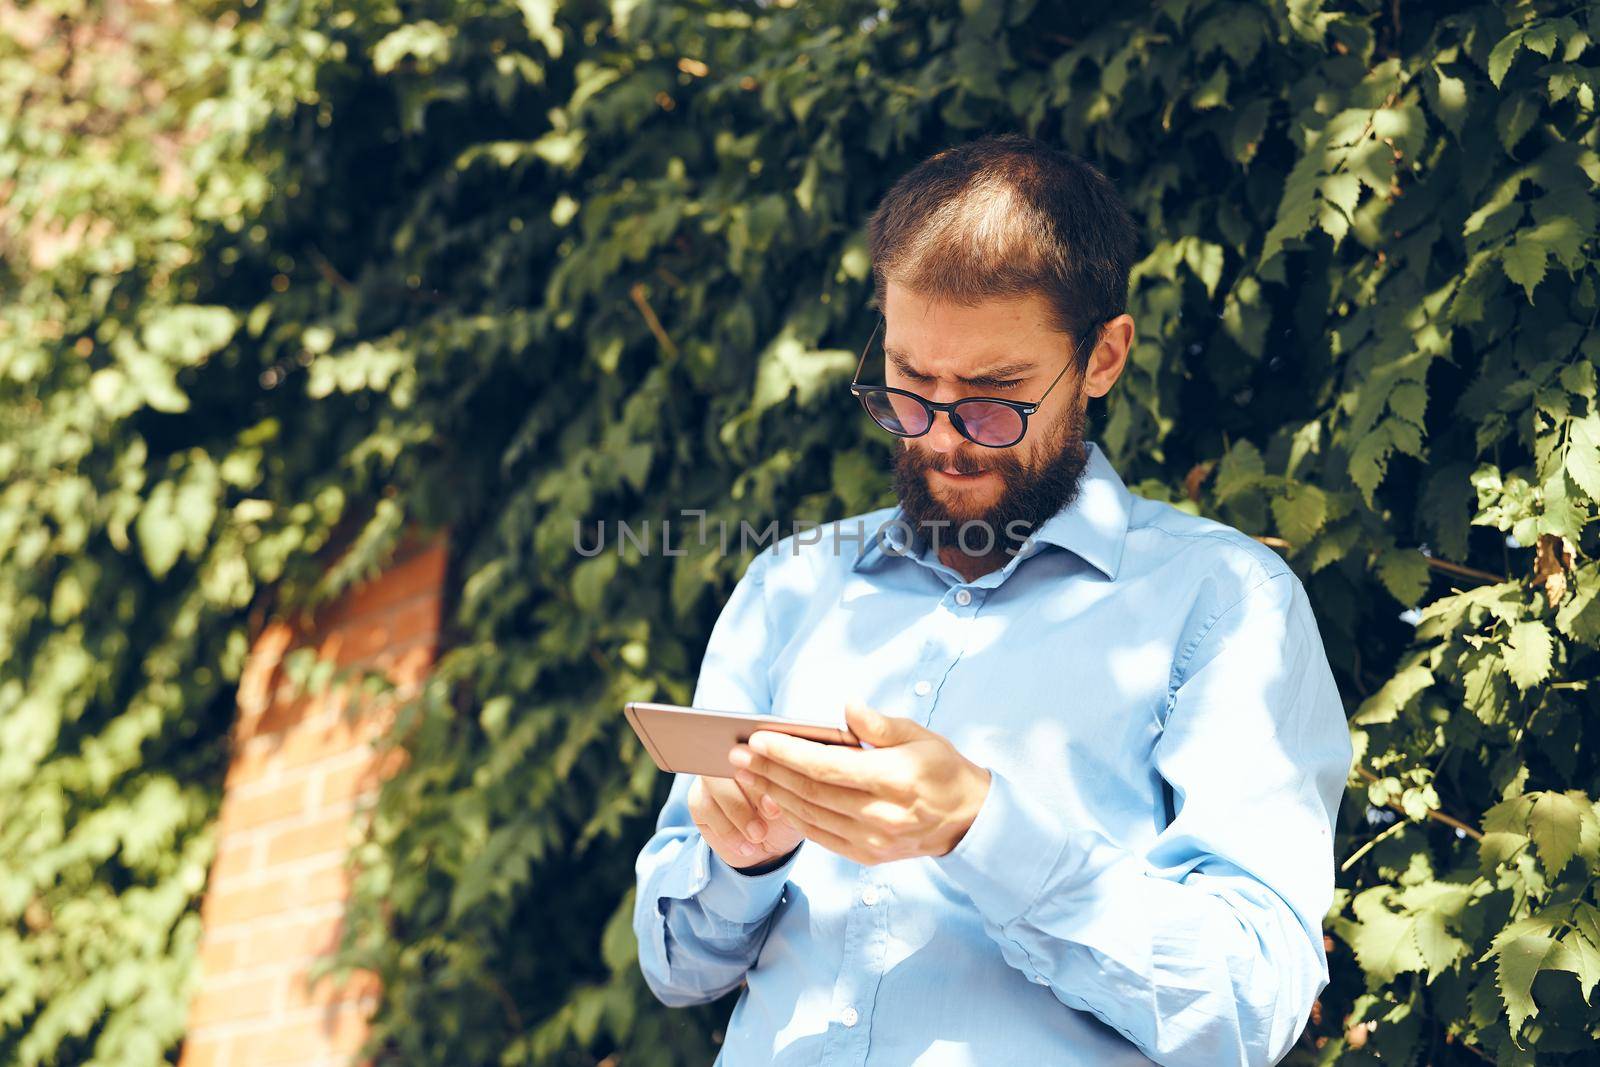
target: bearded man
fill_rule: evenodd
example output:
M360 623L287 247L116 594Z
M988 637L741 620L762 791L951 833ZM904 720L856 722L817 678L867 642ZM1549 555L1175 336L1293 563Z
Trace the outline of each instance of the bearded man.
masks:
M1276 1063L1295 1043L1328 976L1321 924L1334 892L1332 834L1352 755L1344 711L1303 586L1277 554L1236 529L1130 493L1098 444L1084 438L1088 399L1107 395L1126 366L1135 324L1124 308L1137 231L1109 181L1088 163L1029 139L1004 135L942 151L900 178L870 219L870 246L880 318L850 389L875 422L900 438L894 474L898 504L824 527L820 539L785 538L756 555L713 628L693 704L847 725L867 745L853 749L760 730L729 753L735 778L679 774L638 862L634 926L646 984L668 1006L708 1003L740 986L718 1065L1251 1065Z

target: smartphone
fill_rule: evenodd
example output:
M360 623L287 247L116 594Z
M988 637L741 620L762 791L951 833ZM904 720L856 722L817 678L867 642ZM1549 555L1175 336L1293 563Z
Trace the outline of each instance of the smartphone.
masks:
M726 759L734 744L746 742L755 730L771 730L823 743L863 747L861 743L847 727L764 714L712 710L649 702L628 702L624 708L625 716L658 767L663 771L732 778L736 770Z

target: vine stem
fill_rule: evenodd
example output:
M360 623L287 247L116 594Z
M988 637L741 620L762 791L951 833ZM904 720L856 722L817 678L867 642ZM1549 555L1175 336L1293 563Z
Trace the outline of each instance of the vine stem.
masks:
M630 297L657 341L670 358L676 359L678 355L677 347L665 330L648 299L643 282L636 282L629 290Z
M1507 579L1503 576L1479 569L1426 555L1425 560L1430 568L1461 576L1479 579L1492 584L1503 584ZM1285 550L1292 550L1294 546L1284 539L1276 536L1257 535L1253 538L1269 547Z
M1357 863L1363 856L1384 839L1411 824L1402 820L1397 820L1393 825L1387 828L1368 841L1342 863L1340 867L1341 872L1347 871Z
M1439 810L1429 808L1426 813L1428 817L1461 831L1475 840L1480 841L1484 838L1480 831L1464 822ZM1356 771L1369 782L1376 782L1380 780L1376 774L1364 766L1357 766ZM1387 801L1385 805L1405 815L1404 808L1392 801Z

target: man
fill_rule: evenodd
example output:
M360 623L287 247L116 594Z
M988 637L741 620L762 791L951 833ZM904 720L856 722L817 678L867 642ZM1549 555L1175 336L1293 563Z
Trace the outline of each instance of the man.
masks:
M1124 368L1134 331L1125 303L1135 229L1106 178L1085 163L1023 138L1002 136L940 153L900 179L870 221L870 249L883 322L852 387L873 419L902 438L894 474L900 504L826 527L820 542L789 537L756 556L712 630L693 704L846 723L870 748L832 747L761 730L731 752L737 779L679 775L637 864L636 934L646 982L666 1005L708 1003L744 982L717 1063L731 1065L1272 1064L1292 1047L1328 977L1320 925L1333 891L1332 829L1352 755L1343 709L1302 584L1275 553L1235 529L1130 494L1096 443L1083 440L1087 399L1106 395Z

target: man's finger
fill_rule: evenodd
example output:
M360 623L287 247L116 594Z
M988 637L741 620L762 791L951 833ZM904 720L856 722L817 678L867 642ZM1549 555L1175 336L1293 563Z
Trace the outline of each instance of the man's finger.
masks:
M730 790L717 789L708 791L708 795L724 816L733 833L741 840L759 842L760 838L751 836L749 825L752 821L760 819L760 813L749 801L742 788L733 782L734 788Z
M861 829L856 821L847 815L812 802L779 784L769 781L767 793L785 813L796 816L809 825L821 827L838 836L847 837L857 836Z
M735 779L735 785L740 791L749 808L749 813L742 827L743 833L753 841L758 843L764 840L770 828L769 820L759 804L761 794L758 789L739 782Z
M731 821L718 803L713 793L708 789L704 791L705 803L698 814L703 834L710 837L743 839L743 835L736 831Z
M872 801L874 794L863 789L840 786L813 779L801 772L751 752L749 765L744 769L757 777L756 791L764 788L766 783L781 787L794 794L841 814L856 815L864 806Z
M752 751L803 773L813 780L854 789L868 772L863 760L869 754L846 746L825 744L768 730L756 730L746 744Z
M807 822L786 812L783 818L794 828L808 839L827 849L852 861L865 865L871 865L877 861L859 849L848 839L833 833L822 827Z

